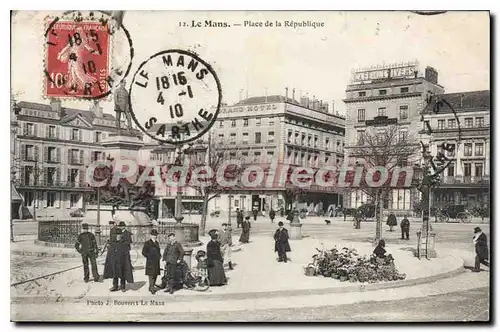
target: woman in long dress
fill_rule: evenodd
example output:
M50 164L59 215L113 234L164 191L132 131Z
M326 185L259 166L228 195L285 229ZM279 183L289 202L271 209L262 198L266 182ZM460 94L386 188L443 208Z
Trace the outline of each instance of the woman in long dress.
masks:
M244 243L249 243L250 227L251 229L250 222L250 216L246 216L245 219L242 224L242 230L239 242Z
M221 286L227 284L227 279L225 275L223 265L223 261L220 244L217 240L218 236L217 232L212 232L210 236L211 236L211 241L208 242L207 247L207 260L208 274L208 278L210 282L210 286Z

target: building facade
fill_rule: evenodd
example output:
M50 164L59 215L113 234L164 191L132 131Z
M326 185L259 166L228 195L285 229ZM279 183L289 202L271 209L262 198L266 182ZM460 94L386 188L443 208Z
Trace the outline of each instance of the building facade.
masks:
M228 159L238 159L245 165L258 165L265 171L269 171L273 159L277 170L282 170L286 165L308 167L316 169L326 165L337 165L344 160L344 118L329 111L329 105L318 100L305 97L299 102L287 96L268 96L247 98L234 105L222 107L216 122L210 130L212 145ZM291 208L290 188L285 184L279 186L274 184L267 187L263 185L255 188L234 188L231 192L223 193L209 202L209 212L234 210L238 208L247 211L254 209L261 211L270 209ZM329 205L342 205L342 196L331 188L312 186L298 199L302 207L306 207L310 210L326 210ZM159 145L152 142L149 148L150 159L162 163L171 163L175 158L175 146ZM202 197L193 188L184 188L183 205L189 205L187 209L195 213L194 207L201 207ZM158 195L161 202L168 201L170 216L175 205L174 200L176 188L167 188ZM207 135L196 144L206 145L209 139ZM184 204L185 198L189 204Z
M17 117L17 126L13 143L14 156L12 162L15 173L15 187L23 198L26 216L18 216L24 218L42 217L53 218L64 218L69 216L72 211L84 208L85 200L84 195L95 192L85 180L86 168L90 162L106 158L106 150L101 143L111 134L116 132L115 119L112 115L103 113L103 109L96 103L88 110L81 110L62 107L61 102L57 100L52 100L49 105L22 101L16 104L19 113Z
M384 126L393 125L398 126L399 134L417 138L421 125L421 113L427 105L426 101L429 95L444 93L444 88L438 84L438 76L436 70L430 67L423 70L417 62L411 62L400 64L384 65L368 68L353 70L351 82L346 88L346 97L344 101L346 108L346 155L345 164L354 165L359 159L351 155L349 148L355 147L366 130L383 130ZM404 211L411 211L418 196L416 189L398 189L392 189L382 201L383 210ZM358 189L347 193L345 207L356 208L365 203L369 203L371 199L366 193ZM408 166L421 159L419 154L407 159Z
M439 208L444 208L449 205L465 205L469 211L478 208L489 208L490 196L490 158L491 154L490 143L490 90L443 94L435 96L426 108L424 114L424 120L429 122L432 132L430 133L421 126L421 134L423 139L427 140L432 155L436 155L440 146L444 143L452 144L456 150L452 152L445 152L450 162L450 166L445 170L439 186L432 191L432 206ZM435 105L441 100L440 106ZM454 109L454 113L450 106Z

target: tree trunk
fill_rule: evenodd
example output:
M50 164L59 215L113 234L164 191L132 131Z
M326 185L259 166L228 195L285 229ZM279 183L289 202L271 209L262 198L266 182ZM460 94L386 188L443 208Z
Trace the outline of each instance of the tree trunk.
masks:
M199 232L200 232L200 236L205 236L206 228L206 224L208 209L209 194L207 193L205 193L203 199L202 213L201 218Z
M382 237L382 218L380 200L380 195L377 191L375 199L375 216L376 232L374 242L376 246Z

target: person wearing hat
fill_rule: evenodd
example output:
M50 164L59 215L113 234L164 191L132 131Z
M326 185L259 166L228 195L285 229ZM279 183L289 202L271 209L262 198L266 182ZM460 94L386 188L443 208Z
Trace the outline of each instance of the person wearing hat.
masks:
M475 249L476 255L475 260L475 264L473 272L480 272L480 265L482 264L488 267L490 266L488 260L489 253L488 252L487 238L480 227L474 227L474 234L473 241L475 245Z
M149 290L152 295L156 293L155 285L158 275L160 275L160 261L162 257L159 243L157 240L158 232L156 229L152 229L150 233L150 239L144 243L142 251L142 255L146 258L145 273L149 278Z
M223 223L222 225L222 229L218 234L218 240L221 246L222 258L228 262L228 266L230 270L233 270L233 268L231 260L232 248L231 250L232 242L232 237L231 233L228 229L227 227L227 223Z
M124 293L126 290L126 283L134 283L130 253L131 245L132 244L131 233L125 229L126 225L123 221L121 221L115 231L113 236L110 237L110 243L108 251L108 256L105 263L104 272L104 279L113 278L113 287L109 290L113 292L118 290L118 279L120 279L120 288Z
M286 252L290 252L291 250L288 240L289 239L288 230L283 227L284 225L282 221L281 220L278 224L278 226L279 226L274 235L275 245L275 252L278 252L278 261L287 263L288 258L287 257Z
M100 278L98 271L96 260L99 251L95 237L89 230L89 226L87 223L83 223L82 226L83 232L79 235L75 244L75 248L81 255L83 264L84 274L84 279L85 283L89 283L89 261L90 261L92 272L93 277L95 282L99 282Z
M249 243L250 227L251 229L250 220L250 216L246 216L241 226L242 228L241 236L240 237L239 242L244 243Z
M174 233L170 233L168 236L168 240L167 245L164 251L162 260L166 263L165 270L167 274L167 287L165 291L173 295L175 284L179 282L176 277L178 273L177 273L177 265L182 263L184 255L184 251L181 244L177 241Z

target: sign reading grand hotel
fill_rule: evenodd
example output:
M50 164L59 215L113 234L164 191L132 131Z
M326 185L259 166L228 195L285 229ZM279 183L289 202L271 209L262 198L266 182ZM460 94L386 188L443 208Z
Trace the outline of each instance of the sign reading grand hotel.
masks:
M394 64L378 66L353 71L353 82L360 82L376 80L380 79L401 78L415 78L418 72L418 62L410 62L406 63Z

